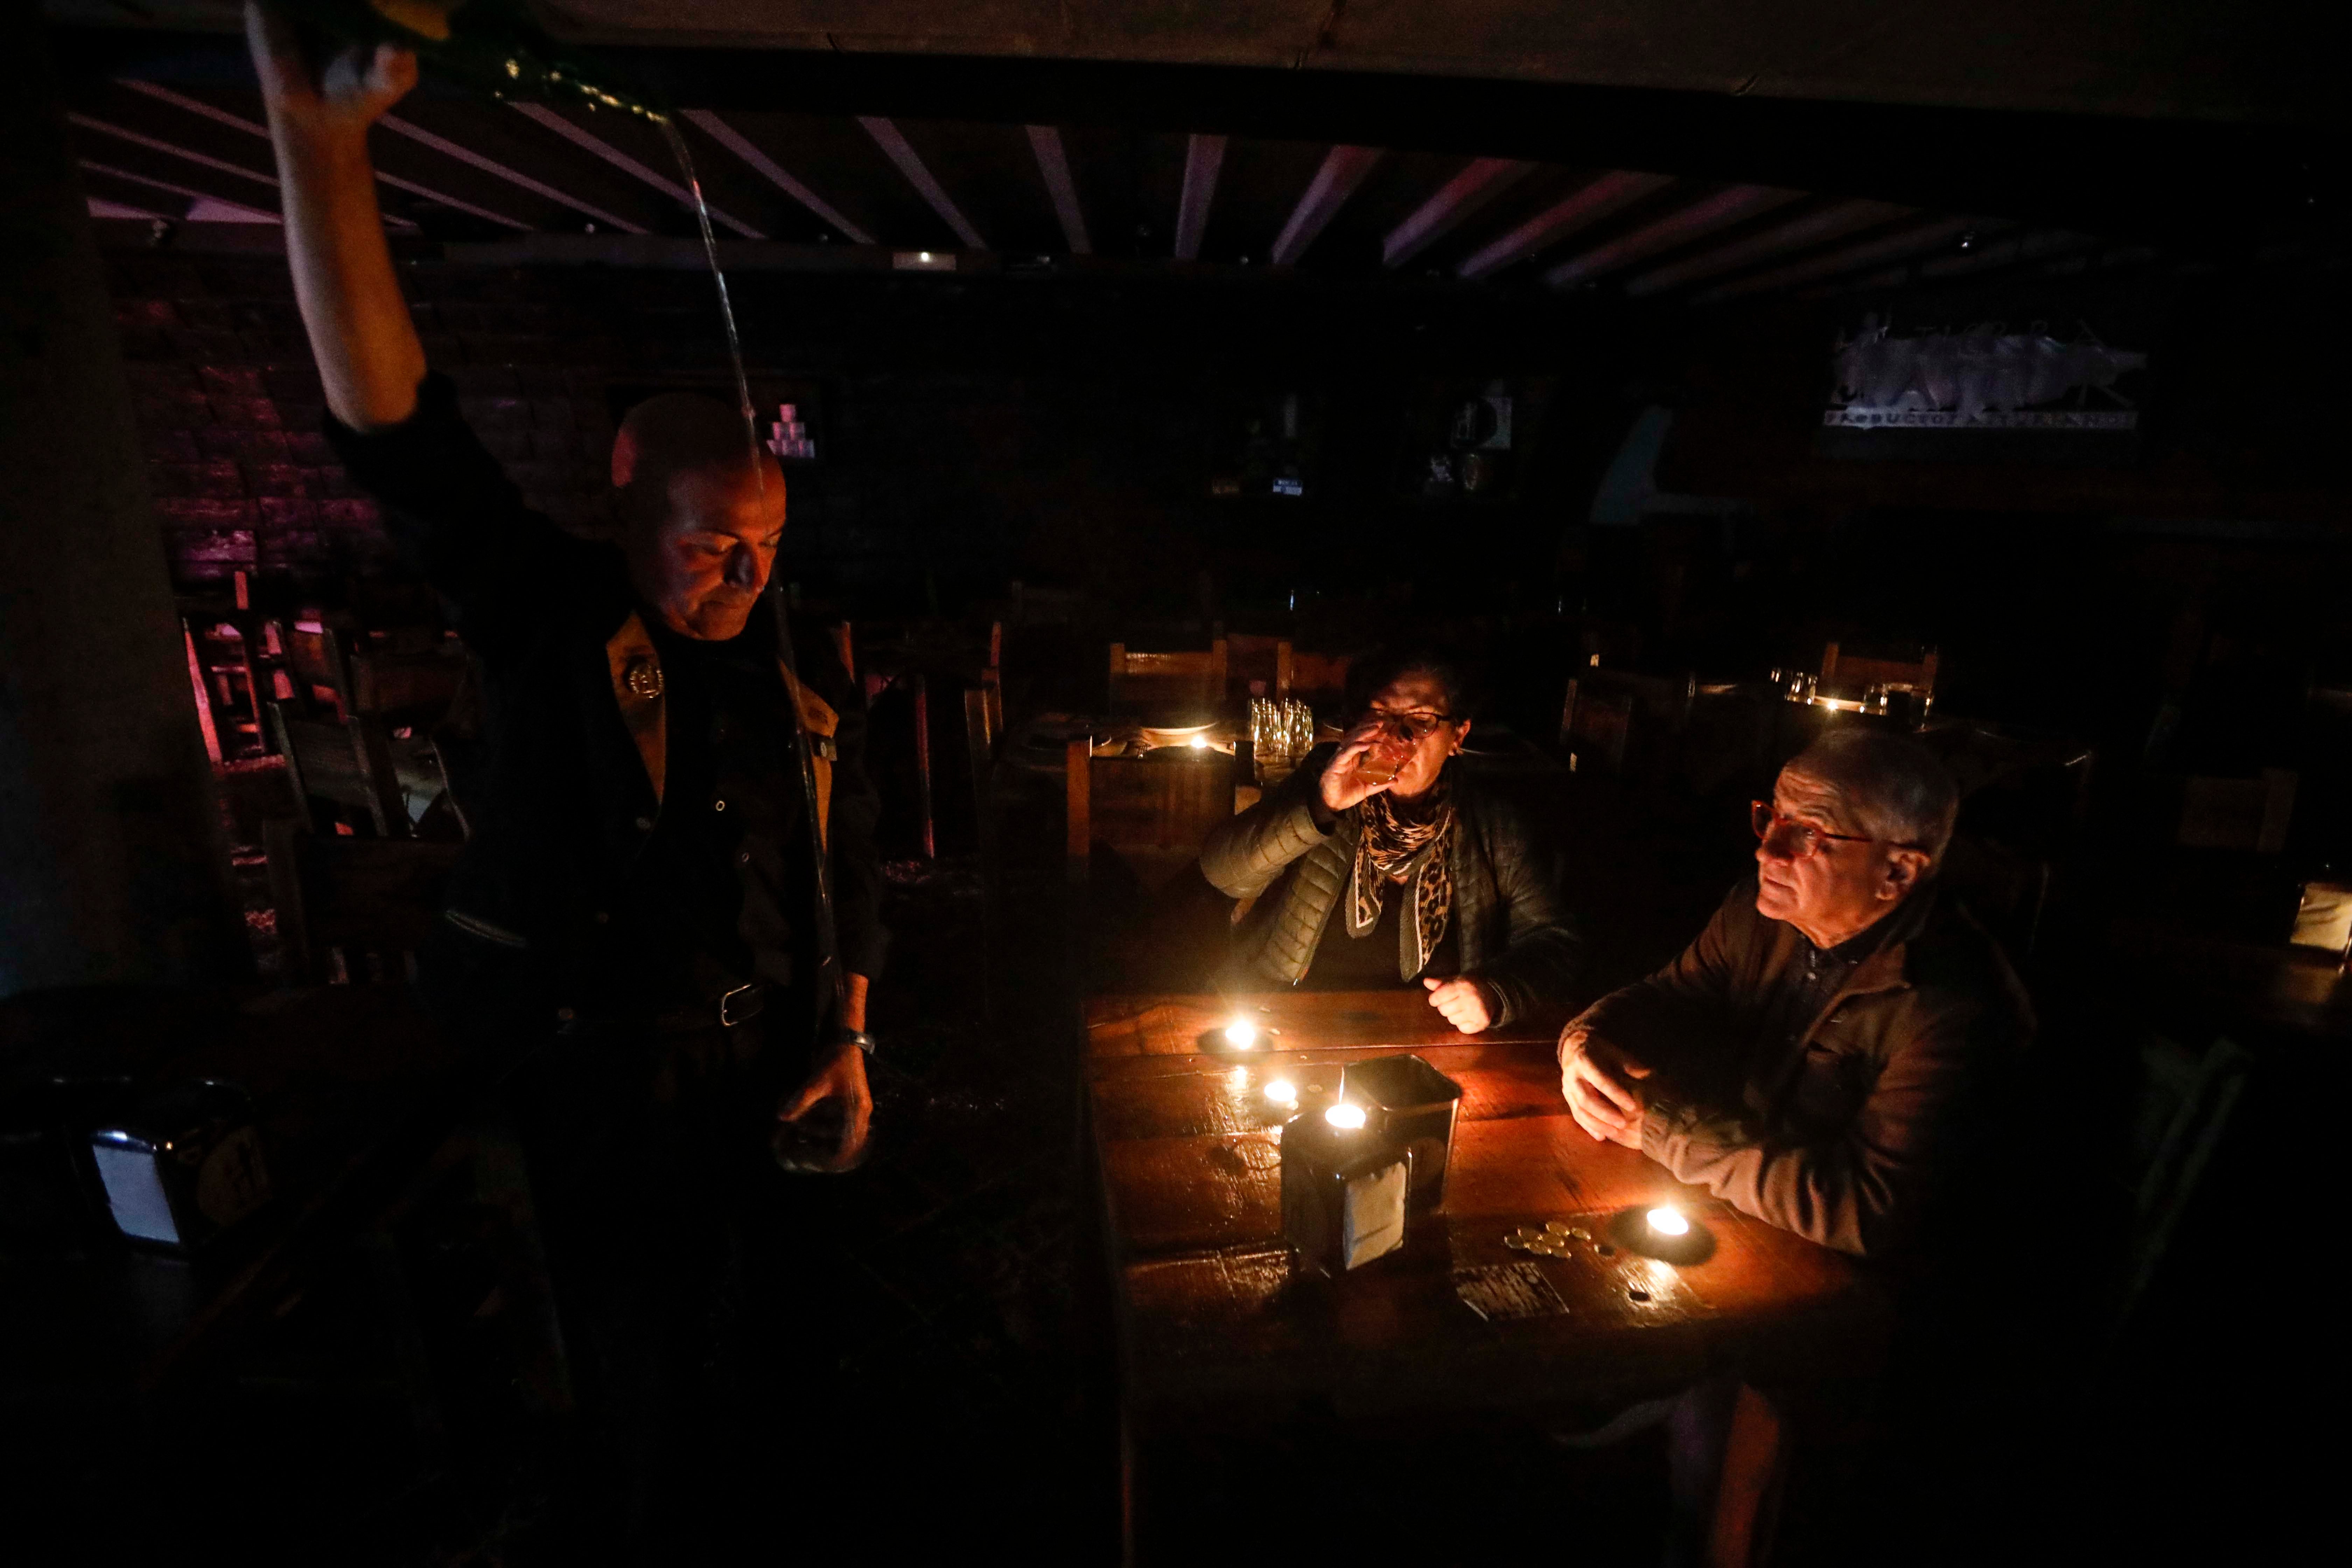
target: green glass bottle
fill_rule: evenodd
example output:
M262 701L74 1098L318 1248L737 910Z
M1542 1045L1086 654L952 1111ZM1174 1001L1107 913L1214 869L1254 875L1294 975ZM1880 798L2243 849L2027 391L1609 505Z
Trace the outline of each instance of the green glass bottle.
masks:
M499 99L521 99L625 112L659 124L667 118L650 95L604 61L593 62L547 34L519 0L271 0L299 26L339 43L391 43L412 50L428 70Z

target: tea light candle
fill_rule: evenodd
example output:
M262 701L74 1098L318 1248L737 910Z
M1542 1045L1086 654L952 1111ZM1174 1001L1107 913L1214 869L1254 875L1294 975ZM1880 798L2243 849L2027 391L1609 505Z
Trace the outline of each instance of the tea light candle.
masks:
M1668 1237L1679 1237L1687 1234L1690 1228L1690 1222L1678 1209L1671 1205L1663 1205L1651 1209L1646 1215L1646 1222L1651 1231L1657 1236Z
M1264 1088L1265 1098L1273 1103L1286 1107L1295 1106L1299 1099L1297 1085L1286 1079L1276 1079L1267 1082Z
M1197 733L1189 738L1188 745L1194 749L1203 749L1207 747L1209 742L1205 734Z
M1229 1047L1235 1049L1251 1049L1256 1045L1258 1032L1255 1025L1248 1019L1238 1017L1228 1024L1223 1032L1223 1038Z
M1327 1121L1334 1127L1344 1129L1362 1128L1367 1119L1363 1106L1342 1100L1334 1103L1326 1110L1325 1116Z

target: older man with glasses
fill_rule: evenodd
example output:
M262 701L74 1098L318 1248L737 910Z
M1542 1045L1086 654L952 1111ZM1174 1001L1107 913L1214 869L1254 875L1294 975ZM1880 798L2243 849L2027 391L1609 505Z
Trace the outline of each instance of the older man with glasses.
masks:
M1967 1153L1977 1098L1994 1067L2019 1050L2032 1029L2032 1013L2015 975L1995 943L1935 881L1957 811L1957 791L1943 766L1914 740L1857 728L1829 734L1782 769L1772 801L1754 803L1757 873L1734 889L1694 943L1659 973L1596 1002L1562 1032L1562 1088L1575 1120L1591 1137L1641 1150L1682 1181L1703 1186L1743 1212L1844 1252L1878 1255L1915 1237L1942 1177Z

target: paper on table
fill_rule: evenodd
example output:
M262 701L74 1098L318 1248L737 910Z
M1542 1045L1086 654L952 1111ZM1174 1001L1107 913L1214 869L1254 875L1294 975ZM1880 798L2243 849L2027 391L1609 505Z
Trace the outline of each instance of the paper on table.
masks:
M1567 1306L1536 1262L1516 1262L1455 1268L1452 1273L1455 1293L1464 1303L1488 1321L1512 1321L1565 1313Z
M1409 1170L1408 1163L1401 1160L1346 1182L1341 1255L1346 1268L1351 1269L1402 1246Z

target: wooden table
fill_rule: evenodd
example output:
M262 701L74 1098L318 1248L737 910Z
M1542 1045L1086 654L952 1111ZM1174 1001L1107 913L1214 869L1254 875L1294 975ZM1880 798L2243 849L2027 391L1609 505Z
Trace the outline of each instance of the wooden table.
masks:
M1498 1415L1588 1417L1684 1389L1711 1372L1729 1371L1761 1387L1869 1384L1890 1322L1885 1295L1854 1261L1729 1211L1634 1152L1593 1142L1566 1114L1553 1058L1554 1023L1465 1038L1442 1022L1416 992L1254 995L1243 1003L1271 1034L1266 1054L1240 1059L1201 1053L1197 1037L1231 1016L1232 1004L1203 996L1105 996L1089 1004L1087 1072L1113 1276L1127 1424L1146 1454L1152 1435L1273 1430L1311 1409L1369 1424ZM1335 1279L1304 1275L1279 1237L1280 1115L1262 1089L1277 1074L1306 1087L1350 1059L1413 1049L1464 1087L1443 1211L1411 1220L1403 1250ZM1670 1200L1683 1205L1714 1237L1712 1257L1684 1268L1600 1246L1619 1212ZM1455 1295L1458 1271L1533 1262L1566 1309L1548 1315L1489 1322ZM1504 1247L1507 1232L1552 1219L1591 1231L1566 1259L1534 1258Z
M2244 1033L2309 1042L2338 1040L2352 1035L2352 979L2333 952L2280 942L2259 943L2193 931L2162 918L2136 917L2113 921L2106 931L2106 955L2114 982L2137 1009L2177 1032L2189 1018L2210 1031Z

